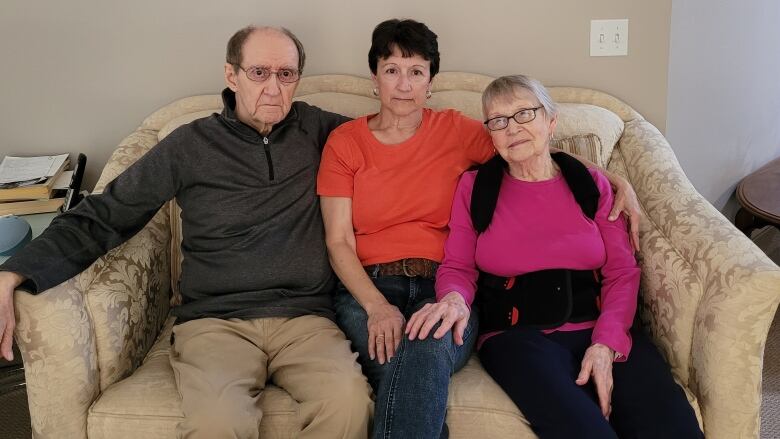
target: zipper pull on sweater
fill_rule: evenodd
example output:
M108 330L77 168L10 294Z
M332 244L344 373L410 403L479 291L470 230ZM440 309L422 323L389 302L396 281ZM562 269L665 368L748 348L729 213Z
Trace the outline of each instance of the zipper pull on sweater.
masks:
M268 137L264 136L263 139L264 150L268 166L269 174L269 180L274 182L275 177L273 163L270 152L269 140Z

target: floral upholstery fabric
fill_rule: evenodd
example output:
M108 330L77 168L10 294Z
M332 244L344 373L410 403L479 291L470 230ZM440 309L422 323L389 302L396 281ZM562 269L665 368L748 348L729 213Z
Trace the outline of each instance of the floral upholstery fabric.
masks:
M629 179L636 190L645 216L640 229L642 252L638 255L642 270L640 314L701 418L708 439L757 438L763 351L772 317L780 299L780 270L692 188L664 137L627 104L599 91L566 87L550 87L553 98L561 104L556 141L561 148L597 152L591 160ZM14 296L18 321L16 338L23 356L34 436L38 438L170 437L181 416L180 404L169 362L170 302L176 303L181 236L178 206L172 200L135 237L108 253L79 275L36 297L20 291ZM535 437L520 412L482 369L475 357L452 379L447 420L452 438L495 437ZM123 140L104 169L97 186L97 192L177 126L222 109L218 94L181 99L151 114L136 131ZM378 109L368 79L337 74L302 78L296 97L335 112L356 116ZM492 77L452 72L437 75L429 105L435 108L455 107L471 117L482 118L479 94ZM265 414L260 426L262 438L293 438L296 432L296 404L285 391L269 385L260 404Z
M620 156L624 158L629 179L635 187L646 216L641 232L641 247L643 319L648 322L656 342L669 360L677 377L698 399L707 438L758 438L762 362L767 333L780 299L780 272L775 264L711 205L698 194L682 172L669 144L656 128L642 119L628 121L619 146Z

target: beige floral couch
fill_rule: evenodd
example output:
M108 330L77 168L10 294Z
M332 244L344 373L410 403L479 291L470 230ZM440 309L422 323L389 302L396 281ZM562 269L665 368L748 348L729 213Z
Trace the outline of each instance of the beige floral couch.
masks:
M562 104L557 145L575 150L629 179L636 191L646 216L641 225L641 315L699 415L709 439L758 438L763 352L770 323L780 300L780 269L695 191L681 169L670 146L660 132L629 106L610 95L588 89L551 87L552 96ZM19 291L15 296L18 323L16 338L23 355L34 435L39 438L173 438L175 425L181 420L180 402L169 363L170 303L175 303L180 257L178 208L170 202L132 239L100 259L80 275L36 297ZM451 380L448 419L452 438L534 438L522 415L474 359ZM121 143L104 169L96 192L178 125L220 110L221 102L217 95L183 98L155 112ZM297 93L299 99L354 117L378 109L368 79L337 75L303 77ZM453 107L480 119L479 93L489 81L489 77L460 73L441 73L434 82L431 107ZM263 419L260 427L263 438L288 438L296 436L296 403L283 391L270 385L262 396Z

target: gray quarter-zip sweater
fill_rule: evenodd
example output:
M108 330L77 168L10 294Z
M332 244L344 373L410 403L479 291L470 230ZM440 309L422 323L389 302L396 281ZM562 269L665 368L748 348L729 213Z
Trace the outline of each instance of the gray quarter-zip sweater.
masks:
M74 209L58 216L42 235L0 266L0 270L17 272L29 278L23 286L34 294L52 287L81 272L99 257L140 231L165 202L175 197L182 210L182 246L183 262L181 278L182 305L173 309L178 322L207 317L228 318L291 317L309 314L333 317L329 293L334 283L324 242L324 232L315 185L321 151L330 131L349 119L300 102L295 102L286 118L264 136L235 117L235 94L226 88L223 92L224 111L179 127L107 186L103 193L89 196Z

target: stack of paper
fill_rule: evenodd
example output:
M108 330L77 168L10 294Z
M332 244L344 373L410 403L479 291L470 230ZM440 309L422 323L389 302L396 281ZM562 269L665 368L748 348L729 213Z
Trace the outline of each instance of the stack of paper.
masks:
M11 214L27 214L58 211L63 203L63 197L52 198L55 190L62 187L67 188L70 180L64 176L64 170L68 165L68 153L54 156L20 157L6 156L0 164L0 215Z

